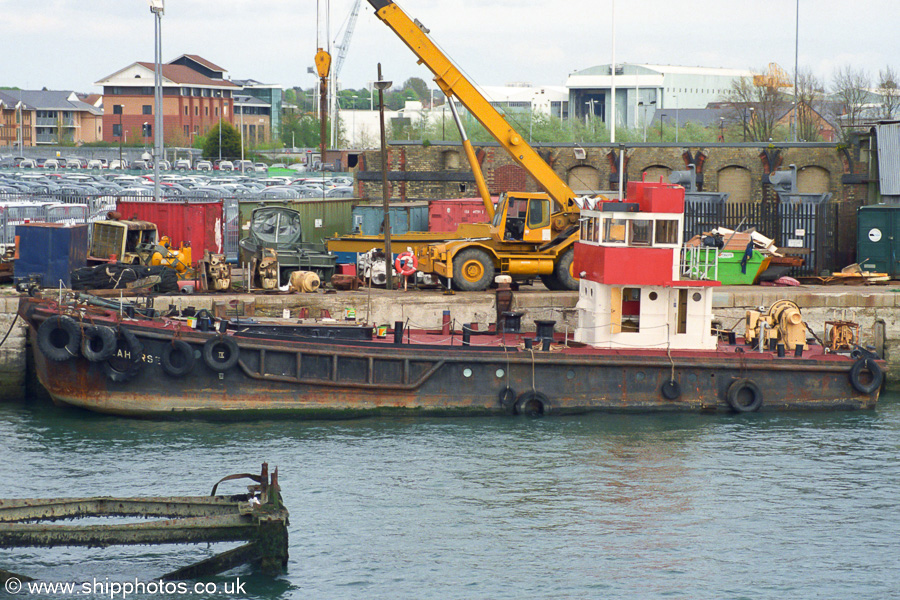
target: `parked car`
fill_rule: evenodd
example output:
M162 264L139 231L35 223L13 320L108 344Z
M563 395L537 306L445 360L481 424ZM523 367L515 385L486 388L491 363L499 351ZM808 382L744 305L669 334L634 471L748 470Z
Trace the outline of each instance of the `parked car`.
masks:
M18 167L21 168L36 168L36 164L35 160L31 159L23 159L19 162Z
M218 167L220 171L234 171L235 169L234 163L228 160L224 160L219 163Z
M287 168L285 164L283 163L274 163L268 168L273 169L283 169Z
M128 169L129 167L128 161L124 159L121 160L115 159L109 162L109 169Z
M46 159L43 164L43 168L50 169L59 169L61 165L57 159Z
M264 163L260 162L258 162L253 164L254 170L257 172L263 172L263 173L267 172L269 167Z
M131 168L137 170L146 170L150 169L149 161L143 160L136 160L131 163Z
M191 164L190 160L186 159L179 159L175 161L174 166L175 170L179 170L184 171L191 170Z
M212 162L205 160L198 160L195 166L195 170L200 171L212 171Z
M238 160L234 162L234 170L242 172L254 172L254 166L252 161L248 160ZM222 167L220 163L220 170Z
M90 169L99 169L104 168L104 166L100 159L92 159L88 161L87 168Z

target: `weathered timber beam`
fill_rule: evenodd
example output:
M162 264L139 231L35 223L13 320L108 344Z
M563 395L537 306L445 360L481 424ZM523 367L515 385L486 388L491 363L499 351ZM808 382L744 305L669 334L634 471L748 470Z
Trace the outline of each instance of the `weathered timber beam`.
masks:
M23 575L0 569L0 584L4 585L10 580L16 580L19 582L34 581L34 579L30 577Z
M390 171L388 174L388 181L449 182L475 182L474 175L470 172L438 171ZM376 182L381 180L382 176L381 171L363 171L357 173L357 180L361 181Z
M250 562L254 562L260 559L259 549L255 543L246 544L164 575L160 579L166 581L172 581L194 579L199 579L212 576Z
M113 545L131 545L181 543L197 543L252 540L256 538L257 525L251 516L214 516L152 521L137 523L79 526L22 523L0 524L0 548L21 547L36 547L73 546L106 547Z
M98 516L132 516L182 518L240 514L251 510L246 494L240 496L224 496L129 498L97 497L91 498L28 499L0 500L0 523L11 523L24 521L65 519L79 517Z

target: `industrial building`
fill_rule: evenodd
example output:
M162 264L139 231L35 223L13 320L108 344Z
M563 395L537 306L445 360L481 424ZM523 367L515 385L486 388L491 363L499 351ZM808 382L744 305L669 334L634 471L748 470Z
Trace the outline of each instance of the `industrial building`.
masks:
M569 113L573 118L597 119L606 124L611 121L612 89L615 84L616 126L630 128L642 127L652 121L655 111L662 109L676 110L706 108L709 103L721 101L732 87L732 83L744 77L752 77L753 73L748 70L621 63L616 65L614 77L610 65L601 65L574 72L567 79L566 86L569 91Z

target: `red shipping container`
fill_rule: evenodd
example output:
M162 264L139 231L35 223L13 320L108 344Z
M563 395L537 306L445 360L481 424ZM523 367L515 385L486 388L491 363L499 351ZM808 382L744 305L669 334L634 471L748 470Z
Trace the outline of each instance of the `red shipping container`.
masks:
M465 199L449 199L431 200L429 204L429 224L428 231L433 232L451 232L456 230L458 225L464 223L485 223L489 221L483 202L481 198L467 198ZM492 198L496 205L497 197Z
M203 258L204 250L217 254L222 254L224 233L223 218L223 202L167 202L117 201L117 210L124 219L134 219L155 223L160 237L168 236L173 247L178 248L184 243L190 245L194 263Z

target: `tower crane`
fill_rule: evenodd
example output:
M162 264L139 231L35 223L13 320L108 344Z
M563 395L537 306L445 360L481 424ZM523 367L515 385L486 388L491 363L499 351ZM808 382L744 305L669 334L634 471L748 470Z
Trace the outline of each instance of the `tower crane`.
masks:
M340 44L335 46L336 52L336 56L332 70L329 89L330 101L331 131L332 148L337 140L337 83L343 65L346 58L355 25L359 12L361 0L354 0L351 10L348 16L341 40Z

